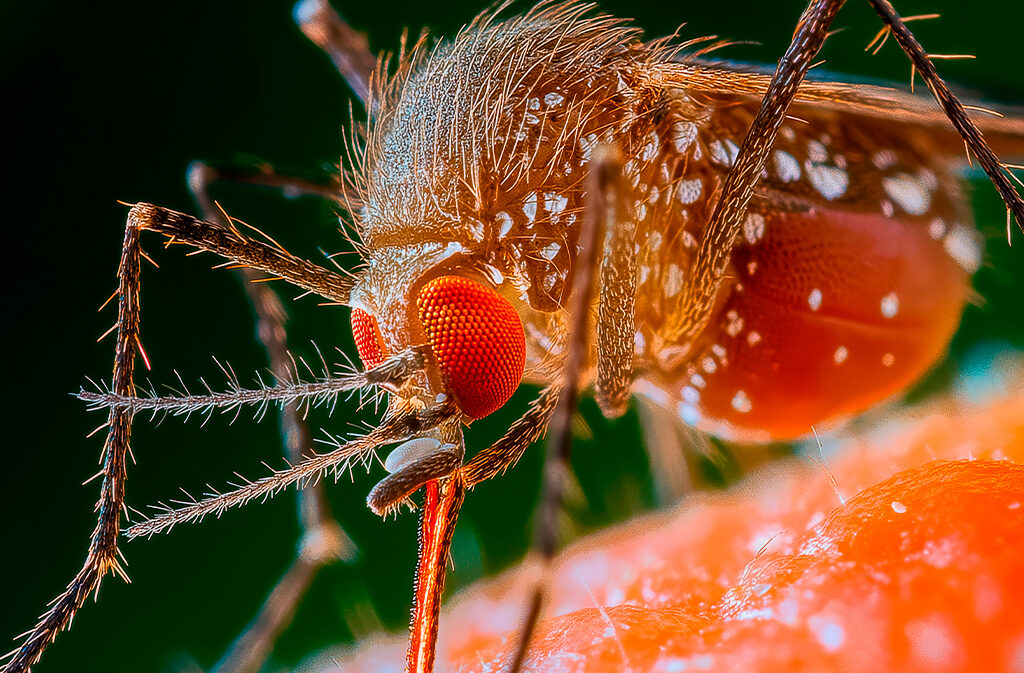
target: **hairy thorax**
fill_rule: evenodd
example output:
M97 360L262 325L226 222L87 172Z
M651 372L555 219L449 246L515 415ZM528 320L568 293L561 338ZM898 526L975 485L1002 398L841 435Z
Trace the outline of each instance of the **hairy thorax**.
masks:
M367 265L352 300L378 316L383 340L392 351L422 339L412 308L418 287L443 272L470 274L494 286L514 304L523 320L527 346L526 380L551 384L565 343L566 306L586 196L584 186L592 151L604 142L623 152L626 211L636 226L635 387L698 427L737 438L766 439L804 434L815 424L853 413L905 387L940 355L957 324L980 253L950 164L930 151L931 137L922 130L799 105L781 132L752 203L710 319L697 338L681 339L669 328L682 311L692 262L722 185L756 109L756 100L687 90L652 76L669 56L609 19L565 21L527 16L510 22L472 26L458 40L411 64L384 88L355 179ZM598 355L592 347L585 385L594 381Z

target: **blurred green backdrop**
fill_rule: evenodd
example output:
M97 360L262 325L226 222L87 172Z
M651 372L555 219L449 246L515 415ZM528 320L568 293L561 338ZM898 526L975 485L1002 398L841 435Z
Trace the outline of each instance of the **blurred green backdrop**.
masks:
M4 309L8 345L3 388L4 456L0 478L0 640L23 631L80 566L93 521L97 484L81 485L95 470L101 439L84 435L103 420L70 397L88 377L109 377L113 341L95 344L115 315L95 311L113 289L125 211L115 200L143 200L191 211L183 176L190 159L226 163L270 162L282 170L316 178L338 160L350 95L328 61L292 24L290 2L184 1L173 3L5 3L0 6L0 85L10 119L5 126ZM293 494L149 541L125 545L132 586L108 578L98 605L89 604L44 659L38 671L175 671L192 661L208 669L248 621L293 554L297 532ZM382 523L362 503L375 479L360 476L327 489L334 509L361 551L355 562L323 571L277 649L270 669L288 667L313 650L377 628L405 628L415 552L415 515ZM242 373L265 366L254 340L252 315L234 275L209 269L213 258L186 259L179 248L165 253L152 238L147 246L162 268L144 267L142 334L157 383L171 382L174 368L187 378L219 378L210 356L226 358ZM222 485L235 470L252 477L280 456L275 421L253 424L244 417L232 426L216 417L203 428L170 419L158 428L138 423L126 497L136 507L174 497L179 485L196 493L207 482ZM900 0L903 15L942 11L944 19L915 26L925 46L937 52L977 54L979 60L940 63L941 73L992 101L1024 104L1019 43L1024 5L996 0ZM528 546L530 515L538 493L540 451L533 451L505 478L479 488L468 500L455 541L453 589L512 565ZM588 402L582 410L602 441L580 441L574 457L585 501L572 506L575 533L585 532L653 506L650 478L634 415L608 425ZM734 60L773 62L786 46L802 2L646 2L606 0L601 9L637 19L653 38L687 21L683 36L713 34L751 42L723 53ZM970 309L952 352L958 358L983 339L1024 347L1022 252L1005 246L1002 207L987 184L976 182L977 217L989 240L989 264L975 282L986 302ZM242 188L225 188L216 194L232 214L262 227L295 252L314 257L345 248L329 209L313 200L292 201ZM395 49L403 26L450 35L484 7L478 2L423 3L403 0L340 7L377 49ZM874 58L862 52L879 25L866 3L852 1L838 18L844 30L825 47L829 70L905 82L910 68L892 44ZM292 305L291 341L298 353L311 353L310 340L353 353L346 309L321 308L308 298ZM343 404L332 419L314 418L333 432L344 432L350 422L370 419ZM510 419L504 414L473 428L477 446L496 436ZM519 412L532 391L524 391L507 408Z

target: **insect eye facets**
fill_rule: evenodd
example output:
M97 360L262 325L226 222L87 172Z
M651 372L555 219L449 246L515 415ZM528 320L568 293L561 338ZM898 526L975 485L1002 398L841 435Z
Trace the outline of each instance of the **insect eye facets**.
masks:
M382 343L379 328L376 320L373 316L358 308L353 308L351 315L352 330L358 353L366 369L371 369L382 363L386 356Z
M482 418L497 410L509 399L522 380L525 363L525 339L522 323L515 309L506 299L490 288L478 282L458 276L442 276L427 283L420 292L417 302L419 318L447 383L462 412L473 418Z

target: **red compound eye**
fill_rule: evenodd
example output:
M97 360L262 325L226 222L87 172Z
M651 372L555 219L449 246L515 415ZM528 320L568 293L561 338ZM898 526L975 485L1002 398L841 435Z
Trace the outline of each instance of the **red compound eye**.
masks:
M375 318L359 308L353 308L351 314L351 325L358 353L366 369L370 369L380 364L385 359L385 353L383 349L378 325Z
M483 418L501 407L511 396L522 380L525 361L525 341L522 323L516 311L507 300L491 289L477 282L458 276L441 276L427 283L420 292L417 302L420 320L449 386L462 412L473 418Z

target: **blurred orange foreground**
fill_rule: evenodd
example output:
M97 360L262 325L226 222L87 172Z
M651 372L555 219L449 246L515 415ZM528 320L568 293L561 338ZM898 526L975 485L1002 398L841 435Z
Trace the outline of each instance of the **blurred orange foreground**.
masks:
M569 547L557 563L552 596L525 667L528 671L1002 671L1024 673L1024 395L981 409L950 404L928 416L904 423L874 439L848 442L825 469L805 459L775 465L726 493L694 495L671 511L634 521ZM518 570L458 595L443 613L436 671L497 671L504 670L522 613L527 575ZM313 667L336 671L400 671L404 662L404 638L388 637L333 662L325 653Z

